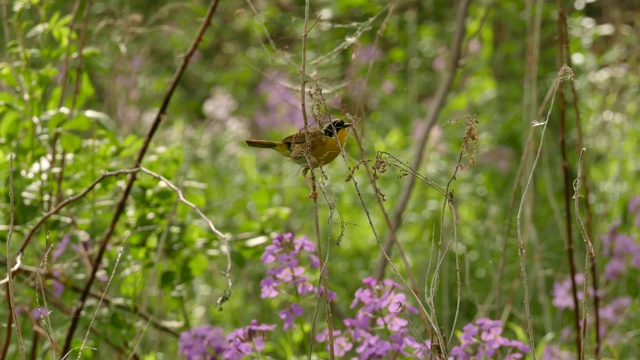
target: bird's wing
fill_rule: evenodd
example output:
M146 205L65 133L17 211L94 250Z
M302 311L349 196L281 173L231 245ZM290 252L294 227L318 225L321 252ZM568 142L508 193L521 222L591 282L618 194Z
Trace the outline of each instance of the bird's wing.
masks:
M296 145L306 143L306 139L305 132L302 131L295 134L289 136L283 139L282 142L287 144ZM324 135L321 131L317 130L309 131L309 140L312 142L320 138Z

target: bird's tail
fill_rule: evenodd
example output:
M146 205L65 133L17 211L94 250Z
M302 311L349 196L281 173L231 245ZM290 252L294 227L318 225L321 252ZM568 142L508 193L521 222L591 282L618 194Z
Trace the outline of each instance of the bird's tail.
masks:
M245 140L245 142L249 147L264 148L275 148L277 147L279 143L277 142L261 140Z

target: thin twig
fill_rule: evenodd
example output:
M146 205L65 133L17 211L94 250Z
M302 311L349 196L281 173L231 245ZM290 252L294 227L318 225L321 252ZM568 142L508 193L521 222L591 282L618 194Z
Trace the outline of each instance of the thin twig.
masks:
M127 199L133 187L136 177L134 172L130 177L125 189L116 207L114 215L106 231L99 242L99 250L88 278L80 298L77 303L65 341L63 352L65 355L70 349L73 336L78 325L78 323L91 287L94 281L100 264L110 239L120 218L124 210ZM175 73L152 125L139 152L134 165L135 169L140 166L150 145L153 136L166 116L168 106L179 81L184 73L204 34L206 29L209 25L217 7L219 0L212 0L207 13L191 45L180 66ZM230 293L231 289L227 289L226 296Z
M116 273L117 268L119 264L122 254L124 250L124 246L127 240L132 233L128 233L125 237L122 244L120 246L114 265L113 269L109 278L103 290L98 302L94 313L89 323L87 331L84 337L81 345L79 349L77 359L80 360L82 353L84 349L94 322L98 315L98 313L101 309L102 304L107 291Z
M221 239L227 238L228 236L219 231L215 226L211 220L210 221L199 208L185 198L182 190L173 184L167 179L160 175L150 170L140 166L140 171L157 179L161 181L177 194L179 201L188 206L198 214L208 225L211 231L215 234ZM226 272L230 272L230 268L227 268ZM229 246L226 243L225 246ZM229 261L230 264L230 258Z

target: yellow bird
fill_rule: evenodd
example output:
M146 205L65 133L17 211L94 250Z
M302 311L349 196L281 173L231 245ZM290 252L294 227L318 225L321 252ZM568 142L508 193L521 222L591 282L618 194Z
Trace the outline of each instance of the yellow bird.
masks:
M245 140L246 144L251 147L273 149L302 167L302 175L312 191L309 198L317 198L317 193L313 193L313 187L311 182L306 175L310 168L315 168L324 166L334 160L340 153L346 141L348 133L348 129L352 125L342 120L335 120L325 126L323 130L315 129L308 132L309 143L306 140L306 135L304 131L288 136L279 142L260 140Z

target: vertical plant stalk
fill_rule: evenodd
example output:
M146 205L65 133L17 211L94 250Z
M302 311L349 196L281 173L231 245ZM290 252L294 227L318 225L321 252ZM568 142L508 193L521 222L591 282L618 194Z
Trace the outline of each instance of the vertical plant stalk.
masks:
M559 106L560 128L560 144L562 160L562 168L564 192L566 242L567 240L566 249L568 258L569 272L571 283L572 296L574 305L574 323L576 336L575 339L577 351L580 358L583 356L582 352L582 348L580 324L580 312L579 303L577 295L576 272L576 267L574 257L573 242L570 193L571 183L568 172L568 165L566 142L566 112L565 108L566 102L563 85L558 88L559 96L558 104ZM558 67L562 67L564 63L565 46L568 34L564 33L564 29L563 22L566 21L564 9L562 7L561 0L557 0L559 15L557 24L558 30Z
M449 60L448 69L443 80L440 83L434 99L429 109L426 128L418 140L415 149L414 157L411 163L411 168L418 172L423 159L423 150L426 145L430 131L435 124L438 116L443 107L457 71L459 67L458 63L461 56L461 49L466 29L466 20L469 4L471 0L461 0L459 4L456 19L456 25L451 48L451 56ZM408 204L416 179L409 176L402 190L393 217L393 229L397 231L402 223L402 216ZM382 254L379 259L373 276L378 280L382 280L387 264L387 257ZM385 236L383 244L383 248L388 255L394 243L390 230L388 230Z
M584 271L585 277L583 292L585 295L583 298L583 307L582 332L582 349L584 349L585 343L587 323L587 314L588 310L587 305L588 276L586 276L590 261L592 266L595 262L595 252L592 243L590 239L590 235L585 227L580 215L579 206L580 191L584 178L584 154L587 149L583 148L582 149L579 156L578 171L577 177L573 184L574 193L573 197L574 201L574 208L576 219L586 246L586 254ZM584 350L581 355L580 359L583 360L586 352ZM596 350L596 359L599 356L597 348ZM594 281L594 288L595 286L595 278ZM597 333L599 328L596 328Z
M536 125L542 125L540 143L533 161L532 167L523 190L516 218L516 223L518 246L518 252L520 263L520 270L524 292L524 297L525 313L527 325L527 332L531 349L535 349L535 344L533 332L532 318L529 303L530 298L527 273L525 260L526 248L522 234L521 217L527 194L533 180L533 175L543 147L544 141L544 137L549 120L552 111L556 93L561 84L567 76L571 81L573 78L573 73L571 69L567 67L562 67L559 71L554 82L553 89L553 93L547 114L543 123L537 123ZM534 360L537 359L535 351L532 354Z
M42 258L42 260L35 274L36 302L37 308L41 307L38 295L38 287L42 298L44 308L49 309L49 306L45 289L45 279L42 277L47 275L47 261L49 257L49 254L53 246L48 245L45 253ZM48 313L47 314L43 314L42 319L44 326L44 330L43 337L51 343L51 358L57 358L56 349L59 346L53 337L53 329L51 325L51 320ZM35 359L36 355L35 351L36 347L35 341L39 338L34 335L34 342L31 355ZM47 231L46 238L46 243L50 244L50 233Z
M14 300L13 285L13 280L11 257L11 247L10 247L15 219L14 194L13 179L13 165L14 155L12 152L9 157L9 192L10 220L6 243L7 265L7 281L6 285L9 320L7 320L7 334L5 340L5 346L2 355L2 359L5 359L11 337L12 330L11 327L11 318L15 324L18 343L18 348L20 352L21 359L25 360L25 348Z
M595 343L594 354L596 359L599 359L601 344L601 340L599 331L600 327L600 316L599 311L600 305L597 263L592 260L590 269L592 277L594 298L593 296L595 321L594 328ZM585 194L584 209L585 207L585 216L584 229L582 229L583 225L581 223L581 228L584 232L583 236L589 239L589 243L593 248L593 236L590 205L590 188L588 180L588 173L581 157L580 165L584 168L581 180L581 184L583 185ZM580 113L578 103L578 99L575 82L570 83L572 94L572 101L576 118L577 140L577 149L581 149L581 155L584 150L583 143L583 133ZM566 51L565 61L570 68L572 66L571 55L568 38L568 36L564 38ZM563 22L564 34L568 34L566 15Z
M84 306L109 241L123 212L129 195L136 179L136 173L132 173L127 183L124 191L118 203L113 217L107 229L104 234L100 239L98 252L88 279L84 287L80 297L76 304L75 309L63 348L63 354L67 354L71 346L71 342L84 308ZM135 161L134 167L139 167L150 145L152 138L165 117L168 106L179 81L184 73L204 34L211 21L213 15L220 0L212 0L207 13L204 18L192 43L180 66L172 78L170 85L164 97L160 108L148 133Z
M331 307L329 296L328 279L326 267L327 262L322 254L322 244L320 234L317 195L317 179L309 157L306 153L305 148L305 156L309 164L311 176L311 184L312 186L311 193L316 195L313 199L314 224L315 228L316 243L318 258L321 263L320 270L320 279L324 292L325 308L329 342L329 354L331 360L335 358L333 326ZM310 27L308 26L309 20L309 0L305 0L304 24L302 38L301 69L300 68L301 84L300 92L301 98L301 108L304 124L305 144L310 144L309 139L309 130L308 119L306 109L306 63L307 37L309 32L314 27L315 23ZM315 320L312 325L311 336L309 350L309 356L310 358L315 338ZM326 244L329 246L330 242Z

